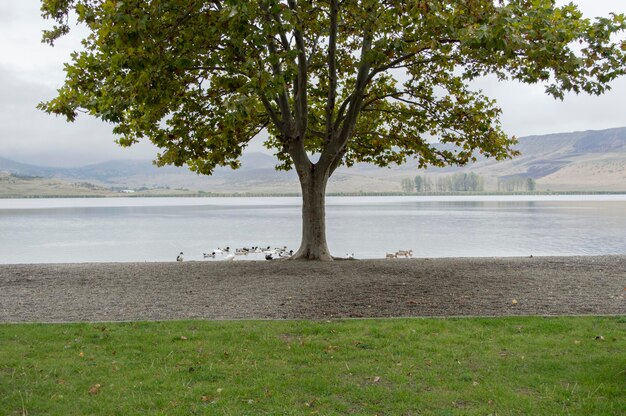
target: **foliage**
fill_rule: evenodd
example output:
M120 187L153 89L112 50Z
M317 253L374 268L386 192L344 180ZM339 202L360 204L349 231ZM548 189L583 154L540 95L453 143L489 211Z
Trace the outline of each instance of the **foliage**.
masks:
M326 322L294 321L184 322L0 325L0 414L110 415L191 414L278 415L325 414L374 414L475 415L498 414L541 415L617 415L626 407L626 398L623 394L625 318L613 317L542 318L520 317L489 319L413 319L330 321Z
M237 167L242 150L253 137L266 128L270 135L266 145L275 150L283 169L296 165L299 174L315 168L328 178L338 165L369 162L382 166L415 157L420 165L468 164L478 152L501 159L513 155L513 139L504 134L499 125L500 110L493 101L468 87L470 80L487 74L528 83L545 83L547 93L561 99L567 91L600 94L609 88L609 82L624 73L624 42L614 42L614 35L625 29L624 15L613 15L592 21L584 18L573 3L556 8L553 0L494 0L402 1L355 0L336 1L254 0L244 2L237 0L42 0L42 15L57 22L43 37L50 44L69 31L71 18L90 29L81 52L74 53L66 69L67 78L57 97L39 107L74 120L80 110L113 124L121 145L130 145L146 137L163 150L157 159L158 164L188 165L194 171L209 174L218 165ZM429 141L434 137L451 146L439 151ZM306 153L320 153L320 160L313 165Z

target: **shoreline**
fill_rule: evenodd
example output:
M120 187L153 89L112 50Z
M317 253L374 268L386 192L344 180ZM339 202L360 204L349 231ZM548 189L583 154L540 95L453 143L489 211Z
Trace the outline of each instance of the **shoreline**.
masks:
M612 256L402 259L349 260L324 263L279 261L117 263L29 264L0 265L0 323L54 322L115 322L191 319L231 320L384 318L405 317L486 317L499 316L626 315L626 255Z
M152 265L185 264L239 264L243 263L262 264L285 262L290 261L289 257L279 258L275 258L271 263L261 257L254 259L249 259L243 258L232 261L228 261L215 259L194 259L190 260L186 259L181 264L174 260L163 261L159 260L131 261L97 261L75 262L52 262L30 263L0 263L0 285L2 281L3 273L2 268L15 266L22 267L31 267L79 266ZM626 254L609 254L587 255L578 254L574 255L530 255L508 256L469 256L439 257L399 257L391 259L381 257L371 258L360 258L334 257L333 262L319 262L323 264L332 264L338 262L384 262L425 261L449 261L500 260L505 261L509 260L532 259L583 259L626 258ZM301 260L303 261L294 261L294 264L300 264L304 265L317 263L313 261Z
M230 193L226 193L203 191L190 191L186 193L159 194L125 193L99 194L52 195L12 194L0 195L0 199L106 199L129 198L243 198L298 197L302 196L300 192L268 193L250 192L246 191ZM394 191L384 192L328 192L325 197L371 197L378 196L387 197L392 196L423 197L503 196L585 196L608 195L626 195L626 190L575 190L569 191L547 190L545 191L532 191L502 192L494 191L476 192L472 191L464 192L433 192L407 193Z

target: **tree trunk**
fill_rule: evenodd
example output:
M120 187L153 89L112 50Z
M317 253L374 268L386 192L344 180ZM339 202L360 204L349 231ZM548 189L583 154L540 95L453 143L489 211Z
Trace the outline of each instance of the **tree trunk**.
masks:
M325 195L326 187L329 176L315 171L316 165L311 165L310 171L299 174L303 200L302 213L302 238L300 247L296 253L292 256L292 259L329 261L333 259L328 248L326 239L325 206Z

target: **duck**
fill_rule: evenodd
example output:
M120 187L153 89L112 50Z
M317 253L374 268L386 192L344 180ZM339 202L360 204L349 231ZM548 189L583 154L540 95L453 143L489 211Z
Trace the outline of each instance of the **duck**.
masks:
M265 260L271 261L272 259L273 261L273 257L272 254L266 254L265 256Z
M346 258L349 259L354 259L354 253L349 253L351 254L346 254Z
M233 253L229 253L224 259L224 261L233 261L235 257L235 254Z
M291 257L293 254L293 250L291 250L288 252L283 250L278 253L279 257Z
M182 262L184 260L183 253L184 252L180 252L176 259L177 262Z
M408 258L413 256L413 252L412 249L410 250L400 250L397 252L396 253L396 257L404 256L404 257Z
M216 254L216 252L214 251L210 253L203 253L203 257L206 258L215 258Z

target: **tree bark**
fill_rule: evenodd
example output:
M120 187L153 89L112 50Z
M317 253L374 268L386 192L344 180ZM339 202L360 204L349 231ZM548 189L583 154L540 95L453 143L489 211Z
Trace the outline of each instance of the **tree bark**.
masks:
M302 193L303 204L302 207L302 238L300 247L296 253L292 256L292 259L301 260L316 260L329 261L333 260L327 245L326 234L325 211L325 195L327 182L329 178L328 173L320 172L316 172L316 165L311 165L307 172L299 175Z

